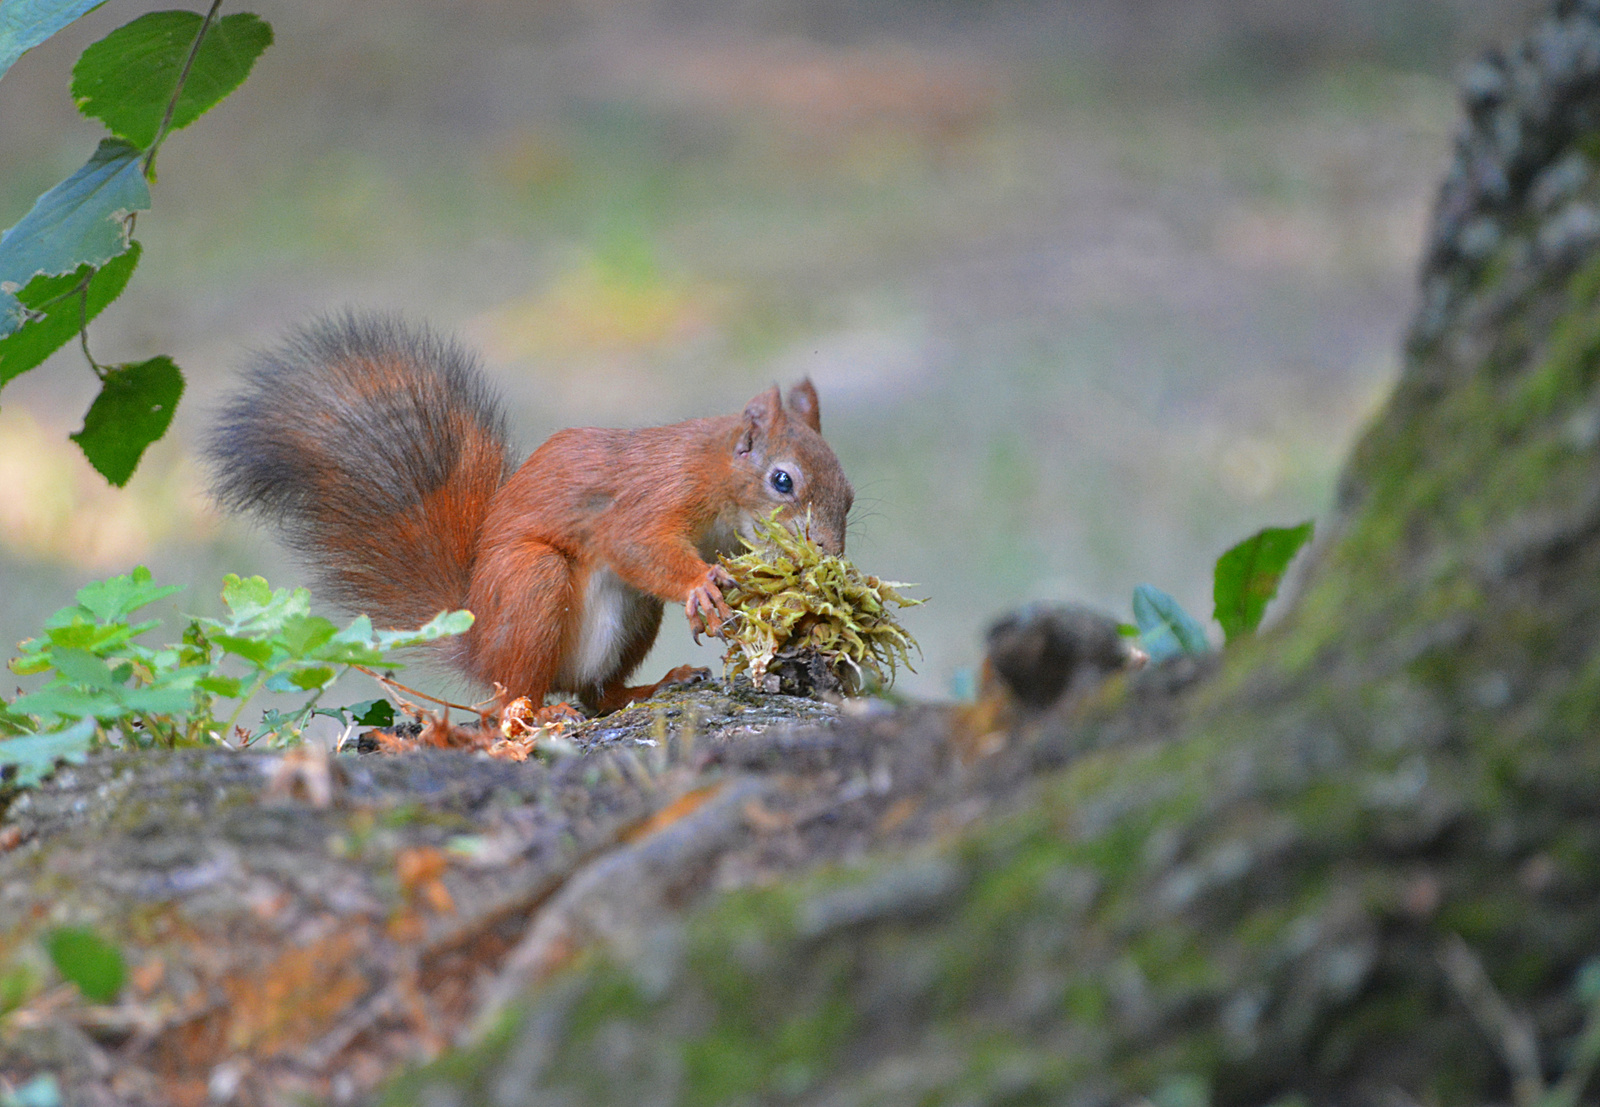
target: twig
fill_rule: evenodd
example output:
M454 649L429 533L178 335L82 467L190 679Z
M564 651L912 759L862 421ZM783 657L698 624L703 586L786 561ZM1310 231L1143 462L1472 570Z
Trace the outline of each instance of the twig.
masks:
M143 172L146 179L153 179L156 155L168 132L176 107L201 44L212 24L223 0L214 0L206 15L185 59L176 84L159 127L146 156Z
M1496 990L1482 963L1459 935L1452 934L1442 945L1438 958L1447 980L1469 1013L1498 1051L1511 1076L1513 1097L1516 1107L1539 1107L1545 1090L1536 1037L1528 1017L1513 1009Z
M409 695L437 705L465 711L484 717L485 711L479 706L459 704L423 693L407 686L364 665L353 664L352 668L364 673L388 689Z
M106 378L106 371L93 357L89 350L87 330L88 320L88 296L89 280L87 278L78 285L80 300L80 341L83 354L93 370L103 382Z

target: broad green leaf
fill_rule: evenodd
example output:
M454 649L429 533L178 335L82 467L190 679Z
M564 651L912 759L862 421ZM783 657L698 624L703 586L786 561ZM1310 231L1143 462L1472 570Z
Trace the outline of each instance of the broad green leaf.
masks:
M226 653L240 657L258 667L265 667L270 663L273 651L271 644L262 639L246 636L217 633L210 636L210 641Z
M233 617L227 625L209 620L202 621L207 625L222 627L234 632L270 633L279 630L286 619L310 612L310 594L305 588L275 590L260 576L242 579L233 574L226 574L222 596Z
M77 603L85 612L104 622L124 619L135 611L167 596L183 590L181 585L155 585L150 569L139 565L131 573L87 584L76 593ZM157 621L143 624L136 633L160 625ZM70 613L74 610L68 608L56 614Z
M224 585L221 595L224 601L236 615L242 617L266 606L273 599L273 591L266 580L259 576L241 578L229 572L224 579Z
M325 687L333 681L338 671L328 666L315 666L298 669L288 674L287 678L292 685L302 690L311 691Z
M282 641L294 657L302 658L311 656L312 652L332 639L337 632L336 626L329 620L320 616L297 614L285 619L280 633Z
M194 693L189 689L170 687L147 687L123 691L117 694L123 710L118 714L133 712L151 715L171 715L188 712L193 705Z
M0 770L10 765L16 768L14 783L21 787L31 787L53 772L58 761L81 762L87 758L95 733L94 719L83 719L60 731L0 739Z
M141 245L134 240L126 252L112 259L98 269L85 264L72 273L55 276L35 276L17 297L33 317L18 330L0 340L0 385L33 368L78 334L81 326L94 318L121 294L141 255ZM87 278L86 295L73 291Z
M1227 641L1253 633L1259 625L1267 606L1276 594L1287 566L1313 534L1313 521L1309 521L1290 528L1265 528L1226 551L1217 561L1214 570L1214 617L1223 628Z
M72 94L82 114L102 120L112 132L143 148L154 142L204 18L192 11L160 11L146 14L119 28L84 51L73 69ZM170 130L188 126L240 85L273 38L271 27L253 13L237 13L216 21L205 34L173 109Z
M128 248L127 215L150 207L150 192L140 167L141 150L121 139L103 139L92 158L81 168L39 198L27 214L0 237L0 339L14 332L26 322L18 295L36 276L72 273L82 265L101 266Z
M110 667L100 658L85 650L69 647L57 647L51 651L50 660L55 669L70 683L100 690L118 688L123 683L114 676Z
M111 484L121 488L132 475L145 449L165 433L185 384L180 370L167 356L158 356L147 361L114 367L104 377L101 391L85 416L84 428L69 437L76 441L91 464Z
M348 709L352 724L359 726L372 726L383 727L393 725L395 717L393 704L384 698L360 702L350 705Z
M84 690L68 686L54 685L18 697L9 705L12 711L45 717L57 717L76 721L90 718L101 719L114 719L125 711L124 702L119 690L110 689Z
M47 935L46 945L50 958L63 977L75 984L85 997L97 1003L108 1003L115 999L123 985L126 974L124 959L118 949L90 929L76 927L61 927Z
M60 30L101 5L105 0L5 0L0 6L0 77L26 51L46 40Z
M243 688L242 679L214 673L196 682L198 687L208 692L228 698L236 698L241 695Z
M1203 628L1168 594L1149 585L1140 585L1134 590L1133 613L1140 632L1143 645L1150 656L1151 663L1157 664L1184 654L1197 655L1206 653L1209 648Z
M364 614L357 616L348 626L338 631L332 640L337 643L364 646L369 646L373 643L374 631L370 618Z

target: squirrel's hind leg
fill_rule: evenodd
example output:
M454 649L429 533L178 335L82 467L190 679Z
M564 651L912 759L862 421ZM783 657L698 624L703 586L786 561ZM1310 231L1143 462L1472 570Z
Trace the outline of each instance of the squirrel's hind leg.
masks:
M611 712L648 698L660 690L671 685L692 683L711 678L710 669L682 664L672 669L661 680L649 685L627 687L620 678L602 690L595 702L586 705L601 713Z
M553 688L570 642L577 604L571 563L560 551L543 542L528 538L485 550L475 567L467 605L477 619L465 638L461 666L470 675L488 685L501 684L509 697L526 696L537 706Z

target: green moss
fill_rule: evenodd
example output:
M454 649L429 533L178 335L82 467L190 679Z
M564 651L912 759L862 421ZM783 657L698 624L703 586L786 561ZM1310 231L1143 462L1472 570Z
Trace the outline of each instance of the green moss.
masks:
M805 1091L821 1075L830 1070L833 1059L855 1031L859 1021L846 990L838 980L808 980L807 991L821 988L831 994L815 998L815 1007L800 1001L800 1010L768 1019L755 1016L739 1005L720 1004L711 1030L684 1043L686 1086L683 1102L687 1105L711 1105L735 1102L775 1090L791 1096Z

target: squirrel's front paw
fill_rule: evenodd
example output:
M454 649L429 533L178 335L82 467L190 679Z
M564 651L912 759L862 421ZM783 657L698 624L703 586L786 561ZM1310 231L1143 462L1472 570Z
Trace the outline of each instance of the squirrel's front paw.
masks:
M698 645L701 632L716 634L721 630L723 622L733 614L724 598L722 589L733 585L734 581L730 574L720 565L711 565L700 582L691 588L685 603L685 611L694 640Z

